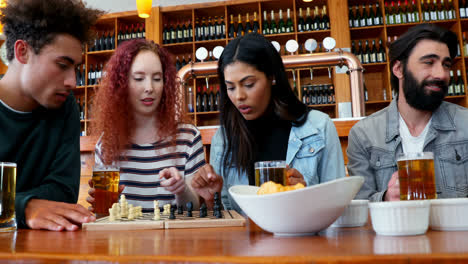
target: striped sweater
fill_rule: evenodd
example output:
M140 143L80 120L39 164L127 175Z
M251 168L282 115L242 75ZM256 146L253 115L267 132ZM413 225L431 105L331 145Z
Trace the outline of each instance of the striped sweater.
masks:
M153 200L159 200L161 206L167 203L175 203L175 196L160 186L159 174L163 169L173 167L177 168L181 176L185 178L188 184L193 174L205 164L205 157L200 133L195 126L187 124L181 124L178 128L178 132L176 136L176 144L174 145L167 141L159 141L152 144L142 144L144 145L131 144L125 152L120 158L120 185L126 186L122 194L125 194L128 202L136 206L142 206L144 211L152 211L153 207ZM95 155L95 164L103 164L101 156L101 146L100 141L96 144Z

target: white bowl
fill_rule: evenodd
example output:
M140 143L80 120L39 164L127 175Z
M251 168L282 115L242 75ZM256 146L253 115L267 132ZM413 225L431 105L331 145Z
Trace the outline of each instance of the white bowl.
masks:
M430 200L419 200L417 201L406 201L384 202L373 202L369 203L372 225L375 232L380 235L398 236L411 235L418 235L426 233L429 224Z
M346 208L342 215L330 226L334 227L357 227L365 225L367 221L368 217L368 200L352 200L350 204Z
M360 176L354 176L339 179L297 190L264 195L256 195L259 187L244 185L237 185L229 188L229 193L244 212L261 228L276 235L288 236L314 234L326 228L336 220L359 190L365 179Z
M450 199L441 199L431 200L430 226L432 230L455 231L464 231L468 230L468 198L452 198Z

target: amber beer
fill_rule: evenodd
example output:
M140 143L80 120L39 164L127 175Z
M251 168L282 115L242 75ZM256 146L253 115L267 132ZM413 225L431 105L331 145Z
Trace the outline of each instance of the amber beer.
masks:
M285 186L287 185L286 169L286 165L285 161L262 161L258 162L255 162L255 185L260 186L264 183L270 181L281 184Z
M117 203L118 199L119 180L120 176L119 169L114 167L94 167L93 170L92 180L95 191L95 207L94 209L97 217L100 217L109 215L108 209L112 207L113 203Z
M435 179L433 152L421 152L419 153L412 153L402 154L397 158L400 190L400 200L412 200L437 199Z
M16 173L17 169L15 163L0 162L0 221L0 231L12 231L16 230L15 207L16 179Z

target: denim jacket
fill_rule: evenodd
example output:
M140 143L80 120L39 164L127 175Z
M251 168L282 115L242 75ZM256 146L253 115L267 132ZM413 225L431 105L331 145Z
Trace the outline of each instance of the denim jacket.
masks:
M306 123L298 127L292 126L288 142L286 162L290 167L298 170L303 176L308 186L328 181L345 176L345 171L343 157L340 142L334 124L327 115L319 111L311 110L308 114ZM212 138L211 146L210 163L213 167L216 173L223 177L224 182L221 196L225 209L232 209L241 212L239 207L229 195L228 190L231 186L238 185L249 185L247 174L240 172L236 167L232 167L225 170L223 168L223 160L224 142L221 131L222 126Z
M399 130L399 115L396 100L393 100L389 106L357 123L350 131L348 139L348 147L347 151L348 161L348 173L352 176L357 175L365 177L365 181L357 197L374 201L382 201L391 176L397 169L396 156L403 152ZM467 197L468 191L468 109L448 102L443 102L439 108L433 113L429 130L424 143L424 152L434 152L434 160L436 183L436 190L439 198Z

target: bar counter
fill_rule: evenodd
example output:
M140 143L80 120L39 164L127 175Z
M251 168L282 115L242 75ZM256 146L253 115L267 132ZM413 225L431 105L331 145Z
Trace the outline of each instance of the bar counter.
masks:
M116 231L110 232L94 231L59 232L21 229L16 232L0 233L0 263L77 263L103 263L110 262L114 263L185 262L210 263L214 262L221 263L393 263L468 263L468 232L446 232L429 230L425 235L398 237L377 236L370 225L356 228L330 228L321 232L316 236L292 237L276 237L262 230L251 221L247 221L247 225L243 227L128 231Z

